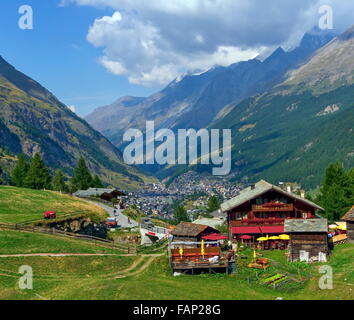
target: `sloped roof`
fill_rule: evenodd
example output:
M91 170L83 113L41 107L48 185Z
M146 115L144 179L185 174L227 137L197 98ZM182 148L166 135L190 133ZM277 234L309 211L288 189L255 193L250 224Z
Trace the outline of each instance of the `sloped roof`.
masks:
M343 216L341 220L346 221L354 221L354 204L353 207Z
M196 224L188 222L181 222L180 224L176 226L176 228L172 231L172 235L177 236L183 237L184 236L195 237L197 236L208 228L210 228L210 227L206 225ZM214 229L216 233L218 231Z
M299 233L316 232L326 232L327 234L328 228L328 220L326 219L286 219L284 225L284 232L286 233L301 232Z
M293 193L285 191L284 190L265 181L261 180L253 186L254 187L250 186L242 190L239 195L221 204L221 208L223 211L227 211L255 198L256 198L265 193L272 190L276 191L284 195L302 202L307 204L319 210L325 211L324 209L316 204Z
M74 196L81 197L98 196L100 196L105 193L109 193L108 194L113 192L117 190L116 189L98 188L90 188L86 190L80 190L74 193Z
M224 222L224 220L220 218L207 218L201 217L196 220L192 222L195 224L206 225L211 227L214 228L218 226L223 224Z

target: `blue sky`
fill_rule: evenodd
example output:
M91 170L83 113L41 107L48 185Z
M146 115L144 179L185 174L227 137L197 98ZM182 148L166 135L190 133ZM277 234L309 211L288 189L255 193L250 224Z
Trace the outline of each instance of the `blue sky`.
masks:
M126 77L114 75L101 66L98 61L102 50L96 48L86 41L86 37L90 24L98 17L108 14L112 14L112 10L108 9L104 10L87 7L78 7L74 6L62 7L58 6L59 1L53 0L0 0L0 34L1 44L0 55L19 70L33 78L51 91L62 101L68 105L74 105L78 114L85 115L95 107L111 103L118 98L125 95L145 96L155 91L157 88L147 88L129 83ZM19 15L18 10L22 4L31 5L34 13L33 30L20 30L18 26Z
M84 116L97 107L108 104L125 95L147 96L157 91L184 72L201 72L215 65L227 65L265 55L279 46L290 48L296 46L303 35L320 21L319 8L324 5L330 5L333 10L335 32L340 33L353 24L354 1L341 0L190 0L0 0L0 32L1 42L0 55L19 70L38 81L69 106L74 106L78 114ZM20 30L18 23L20 16L18 12L19 7L25 4L33 8L34 30Z

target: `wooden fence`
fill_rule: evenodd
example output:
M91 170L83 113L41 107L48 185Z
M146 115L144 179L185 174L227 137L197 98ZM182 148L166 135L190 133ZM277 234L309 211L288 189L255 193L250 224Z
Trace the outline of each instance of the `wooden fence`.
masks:
M98 246L120 250L129 254L136 254L137 250L136 246L129 247L115 241L100 238L88 235L84 235L75 233L62 231L52 228L48 228L38 227L33 225L13 224L4 223L0 223L0 229L7 230L12 230L22 232L28 232L46 234L60 236L73 239L74 238L76 239L88 241Z
M75 212L73 212L65 214L59 215L57 215L57 217L53 219L44 219L44 218L32 220L23 221L18 223L18 225L24 226L25 225L29 225L43 223L43 224L54 223L60 222L66 219L70 219L70 218L74 219L80 217L85 217L85 212L79 211Z

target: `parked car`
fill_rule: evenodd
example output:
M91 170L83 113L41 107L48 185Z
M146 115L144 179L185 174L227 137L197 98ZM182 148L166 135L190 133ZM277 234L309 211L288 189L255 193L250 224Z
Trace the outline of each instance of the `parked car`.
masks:
M57 215L56 212L52 211L46 211L43 215L44 219L55 219Z
M118 224L116 218L112 217L111 217L107 219L105 223L108 228L117 228L118 226Z

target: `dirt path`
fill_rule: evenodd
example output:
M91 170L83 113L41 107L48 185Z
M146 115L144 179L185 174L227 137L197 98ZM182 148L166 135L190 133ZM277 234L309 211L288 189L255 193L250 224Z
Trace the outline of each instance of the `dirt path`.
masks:
M152 263L155 259L165 254L146 254L137 256L129 254L122 255L116 254L65 254L43 253L38 254L26 254L4 255L0 255L0 258L23 257L60 257L83 256L110 256L137 257L131 265L125 269L114 273L101 275L99 276L103 279L119 279L128 277L133 276L137 276L144 272ZM19 275L14 275L10 273L2 273L5 271L1 269L0 273L0 277L10 277L17 278ZM45 278L48 280L56 280L58 276L46 275L41 274L41 278ZM82 275L78 276L69 274L62 277L66 279L66 280L70 278L75 279L82 277Z
M153 255L148 255L144 256L149 258L148 259L139 269L132 272L127 271L129 268L125 270L125 272L114 277L114 279L120 279L133 276L136 276L142 273L148 268L149 268L151 264L157 257L160 257L164 254L155 254ZM137 262L134 267L130 268L130 270L132 270L137 266L139 265L140 261L139 262L135 261ZM143 256L142 259L140 260L143 260Z

